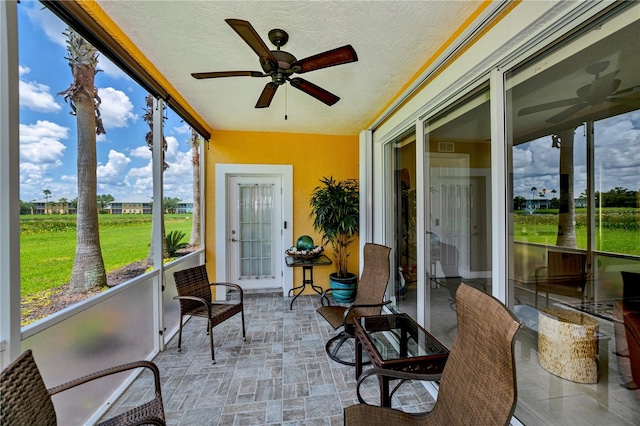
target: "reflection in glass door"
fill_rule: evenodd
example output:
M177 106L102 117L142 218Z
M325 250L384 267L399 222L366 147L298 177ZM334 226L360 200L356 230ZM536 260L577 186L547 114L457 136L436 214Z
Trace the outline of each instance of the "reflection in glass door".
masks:
M425 173L424 192L429 191L425 196L425 237L427 306L425 323L429 325L429 331L439 340L450 347L456 334L456 316L455 293L462 281L491 294L491 212L487 209L491 204L491 161L489 93L488 84L480 87L441 113L425 121L425 165L428 169Z
M388 297L395 301L394 309L399 312L404 312L415 318L417 313L417 265L416 202L416 146L415 129L413 128L396 139L388 145L387 156L392 167L391 180L392 184L388 199L392 201L393 211L388 211L389 217L393 217L393 226L389 228L392 234L387 237L393 243L386 243L393 247L392 264L392 284L388 290Z
M520 337L516 362L520 395L528 395L514 413L524 424L637 424L640 417L639 357L631 355L639 343L624 328L631 326L630 308L638 294L638 278L624 278L640 272L639 206L640 142L640 44L627 41L640 39L640 9L637 5L632 12L617 15L569 43L506 74L508 134L512 160L508 170L513 190L513 211L508 242L512 259L509 272L510 291L515 295L514 313L527 325ZM572 335L562 332L572 326Z

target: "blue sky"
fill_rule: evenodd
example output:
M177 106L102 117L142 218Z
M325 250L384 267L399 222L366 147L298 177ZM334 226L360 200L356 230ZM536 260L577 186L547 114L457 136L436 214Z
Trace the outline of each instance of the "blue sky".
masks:
M70 114L71 108L58 93L67 89L72 81L71 69L68 64L64 32L67 25L36 1L21 1L18 5L20 85L20 199L24 201L43 200L43 190L49 189L53 199L77 197L77 142L75 117ZM147 92L105 57L100 55L95 83L102 101L100 112L107 135L97 136L98 194L110 194L117 199L133 197L152 198L151 153L144 140L149 127L142 119ZM168 146L165 159L170 166L164 174L165 197L176 197L184 201L192 201L192 170L189 140L190 128L172 111L167 109L164 131Z
M635 191L640 190L640 109L632 112L597 121L594 126L595 138L595 191L606 192L618 186ZM539 190L547 188L547 200L554 197L548 192L554 189L558 192L555 196L559 197L558 173L559 167L559 150L551 147L552 143L550 135L516 146L513 151L514 194L523 196L529 200L532 196L531 188L535 186ZM574 194L576 198L587 189L587 166L585 125L576 129L574 137Z

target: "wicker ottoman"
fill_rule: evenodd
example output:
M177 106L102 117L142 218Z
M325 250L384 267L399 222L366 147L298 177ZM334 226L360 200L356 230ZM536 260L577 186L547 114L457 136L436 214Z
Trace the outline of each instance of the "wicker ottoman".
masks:
M598 379L598 322L587 315L563 309L547 308L539 311L539 321L538 356L539 364L546 370L555 375L565 379L580 383L597 383Z

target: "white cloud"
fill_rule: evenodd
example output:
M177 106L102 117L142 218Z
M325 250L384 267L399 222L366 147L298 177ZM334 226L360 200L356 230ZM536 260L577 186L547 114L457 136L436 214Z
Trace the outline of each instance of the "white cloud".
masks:
M515 147L513 150L513 166L514 172L518 171L525 168L531 164L532 160L532 152L528 149L523 149L520 147Z
M66 147L60 140L68 138L69 128L57 124L49 121L38 120L36 124L28 125L20 124L20 143L21 163L26 163L39 164L43 167L50 166L59 166Z
M166 137L167 145L167 150L165 153L165 160L170 167L164 171L163 177L164 187L164 193L166 197L175 197L183 200L192 199L193 195L192 190L192 170L191 155L190 151L180 152L178 142L175 137L170 136ZM127 174L126 179L132 189L132 193L136 194L147 195L152 194L153 189L152 182L152 166L151 151L145 146L134 149L130 153L130 157L148 158L149 162L145 166L137 168L130 169Z
M167 150L165 154L165 161L169 164L169 168L165 171L163 176L165 196L174 198L178 198L182 200L193 198L193 169L190 149L183 152L179 151L179 145L176 137L167 137Z
M177 133L178 134L188 134L190 137L191 133L191 128L188 124L184 123L182 125L173 127L173 132Z
M128 96L122 91L109 87L97 89L102 102L100 106L100 111L104 126L108 133L109 128L116 128L127 127L130 121L135 122L139 117L133 111L133 105Z
M105 75L107 75L112 78L117 79L130 79L130 77L110 60L102 54L99 55L97 69L103 71Z
M60 105L56 103L53 96L51 95L49 86L34 82L27 82L20 79L19 86L19 101L20 107L24 107L39 112L57 112L62 109Z
M51 171L63 167L63 159L66 147L61 141L69 138L69 128L47 121L40 120L33 124L20 124L19 130L20 136L20 182L21 198L27 200L41 198L43 188L48 188L55 194L75 192L74 185L54 179L51 175Z
M152 155L151 151L148 146L140 146L130 150L129 154L131 157L145 159L151 159Z
M108 186L122 186L126 185L124 173L128 164L132 161L128 158L125 155L114 150L110 150L108 157L108 162L104 165L98 164L97 171L98 185L100 188Z
M150 196L153 194L153 182L152 165L150 161L147 165L139 168L131 168L126 175L126 180L132 188L131 194Z

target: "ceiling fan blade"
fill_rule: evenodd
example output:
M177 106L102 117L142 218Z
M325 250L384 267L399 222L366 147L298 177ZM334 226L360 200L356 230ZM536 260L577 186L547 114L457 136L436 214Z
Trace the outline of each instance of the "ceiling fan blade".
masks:
M264 108L269 107L272 100L279 86L272 82L268 82L265 86L254 108Z
M541 104L523 108L518 111L518 116L528 115L529 114L548 110L565 106L569 106L574 105L578 103L583 101L579 98L568 98L570 99L565 99Z
M308 81L298 77L290 79L290 84L294 87L302 91L324 103L329 106L333 105L341 99L339 97L316 85Z
M251 48L260 58L267 58L277 65L277 60L255 30L251 24L247 21L236 19L226 19L226 21L233 29Z
M613 102L618 103L629 106L635 108L640 108L640 99L636 98L617 97L614 97L605 99L609 102Z
M264 77L268 75L260 72L254 71L224 71L222 72L211 72L193 73L191 74L194 78L199 79L217 78L224 77L249 76L252 77Z
M587 102L581 102L581 103L574 105L551 117L545 121L549 123L559 123L570 117L572 115L583 109L589 105Z
M636 85L638 86L633 86L628 88L619 90L617 92L610 94L613 96L614 96L630 92L635 91L635 90L640 88L640 85Z
M351 45L345 45L345 46L334 49L296 61L291 66L294 70L294 72L303 73L319 69L352 62L356 62L358 60L356 52Z

